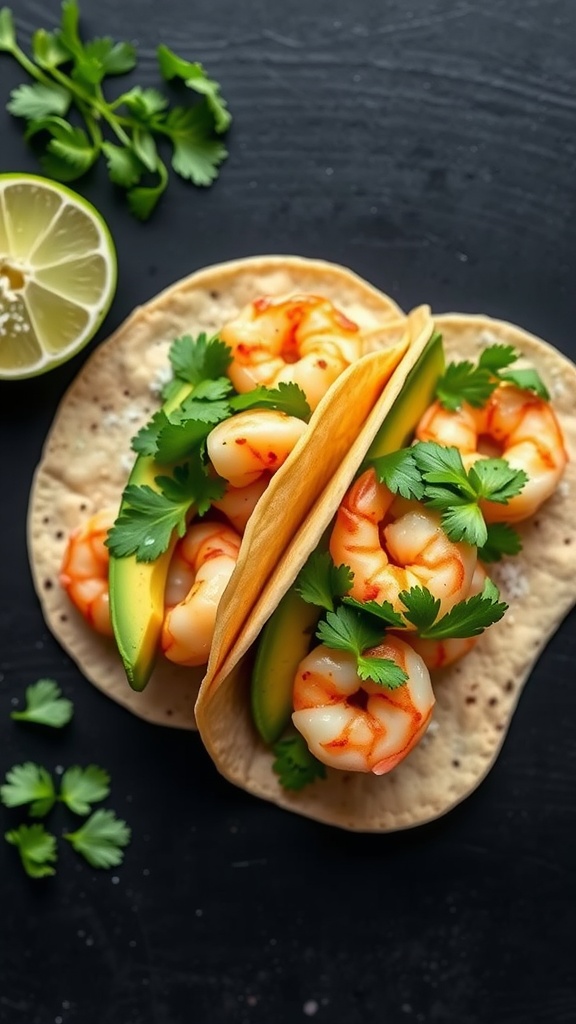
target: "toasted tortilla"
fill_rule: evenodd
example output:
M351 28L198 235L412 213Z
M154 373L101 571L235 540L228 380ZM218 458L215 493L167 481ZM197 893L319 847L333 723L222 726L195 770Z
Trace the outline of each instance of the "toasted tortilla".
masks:
M131 690L113 640L100 636L90 628L59 585L58 576L69 532L104 506L116 509L134 459L129 441L160 404L160 390L170 374L167 352L173 339L183 334L213 333L257 296L312 292L327 297L364 331L378 331L370 340L376 349L342 374L316 409L305 435L269 486L245 533L238 564L222 604L219 657L226 654L285 547L338 466L409 343L404 334L405 316L393 300L348 270L327 262L287 256L260 256L212 266L183 279L134 312L109 339L97 348L63 397L44 446L31 491L28 518L28 548L34 583L48 627L90 681L121 705L151 723L195 729L194 706L204 669L181 668L160 656L151 679L142 694Z
M221 773L240 787L285 809L334 826L364 832L387 832L409 828L437 819L467 797L478 786L496 760L520 696L538 656L576 601L576 522L573 509L576 492L576 366L553 347L516 326L482 316L447 315L435 317L435 326L443 335L446 359L476 359L480 349L495 342L513 345L536 367L547 385L562 428L570 462L556 492L531 520L516 525L522 536L523 552L488 569L510 607L501 621L490 628L461 662L431 675L436 698L433 721L422 741L399 766L384 776L327 769L327 776L296 793L283 790L272 768L274 756L258 737L250 715L249 681L256 640L266 620L328 528L340 502L361 463L376 428L391 405L416 350L413 346L395 373L347 459L302 526L246 624L241 640L219 666L213 660L201 689L196 711L201 737Z

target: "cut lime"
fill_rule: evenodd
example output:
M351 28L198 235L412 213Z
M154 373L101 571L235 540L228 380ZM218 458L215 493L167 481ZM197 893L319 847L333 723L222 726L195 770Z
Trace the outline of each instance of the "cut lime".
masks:
M109 230L101 215L90 203L65 186L38 176L26 174L0 174L0 379L15 379L36 376L71 358L93 337L109 308L116 290L117 268L115 247Z

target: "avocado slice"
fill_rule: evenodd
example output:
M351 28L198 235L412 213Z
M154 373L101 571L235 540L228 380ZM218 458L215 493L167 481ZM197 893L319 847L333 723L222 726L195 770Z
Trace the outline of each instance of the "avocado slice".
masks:
M111 620L116 643L131 687L135 690L143 690L148 682L154 666L164 617L164 593L169 564L177 538L175 532L168 549L153 562L140 562L133 555L120 558L111 555L109 569L109 587ZM155 477L167 471L165 466L160 467L151 456L139 455L136 459L128 480L129 485L147 485L156 490ZM172 398L162 406L163 411L170 414L191 392L194 385L185 383ZM124 509L121 502L120 513Z
M292 689L297 666L309 651L312 637L322 612L320 607L306 603L293 587L287 591L261 632L251 682L251 705L254 724L263 740L270 745L276 742L284 731L292 713Z
M311 638L322 613L319 607L307 604L292 587L281 600L261 633L251 680L251 705L254 724L263 740L270 745L277 741L288 726L293 708L292 699L293 682L298 664L309 651ZM406 379L401 390L374 439L364 462L364 468L374 459L397 450L409 443L415 427L426 409L434 401L436 384L444 369L444 356L441 335L434 333Z

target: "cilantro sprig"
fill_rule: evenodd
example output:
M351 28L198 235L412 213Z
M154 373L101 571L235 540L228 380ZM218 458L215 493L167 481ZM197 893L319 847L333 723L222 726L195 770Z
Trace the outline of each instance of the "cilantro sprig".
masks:
M155 88L134 86L111 100L104 94L104 82L135 70L138 61L135 47L129 42L117 42L106 36L84 41L80 32L80 12L76 0L63 0L59 26L51 32L41 28L33 34L30 56L19 45L13 16L9 7L0 8L0 51L11 55L34 81L13 89L7 111L26 122L25 139L43 142L40 160L46 174L62 182L71 182L85 175L101 156L105 161L111 182L125 190L131 212L142 221L149 217L169 183L169 170L161 149L166 142L171 148L171 168L176 174L198 186L209 186L218 176L220 166L228 154L221 138L232 120L218 83L209 77L200 63L187 61L162 44L157 49L158 70L164 82L175 81L193 94L196 102L171 107L169 98Z
M64 833L64 838L70 842L75 851L81 855L92 867L106 869L117 866L122 862L124 855L124 848L129 844L131 837L131 830L124 821L118 818L112 810L101 808L94 812L82 826L73 832Z
M423 441L394 453L393 457L387 456L374 460L374 468L379 480L387 485L390 490L407 498L413 498L440 512L442 525L448 537L455 542L465 542L489 553L490 560L496 560L501 543L500 555L520 550L520 539L511 526L506 531L488 531L481 507L482 500L505 504L522 490L528 478L524 471L513 469L504 459L488 458L479 460L467 472L457 448L444 446L431 441Z
M356 659L357 672L360 679L369 680L390 689L395 689L407 682L407 674L391 659L364 652L381 644L383 637L383 628L379 625L374 625L367 616L363 615L359 609L341 606L333 612L327 612L325 620L320 621L316 634L320 641L330 647L351 653Z
M334 563L329 552L318 549L310 555L306 563L299 573L295 583L295 588L300 597L309 604L315 605L330 611L334 611L335 605L335 600L342 597L349 592L353 582L353 574L348 566L341 565L337 567Z
M47 831L42 824L36 823L32 825L20 824L17 829L8 830L5 834L5 840L17 848L22 864L27 875L33 878L49 877L55 874L54 864L57 860L57 841L55 836Z
M444 407L452 411L458 410L465 401L475 407L482 407L500 382L511 382L521 389L533 391L536 395L545 400L549 400L549 394L542 380L536 370L532 368L509 369L520 357L520 353L511 345L494 344L484 349L475 364L467 360L449 363L438 382L436 390L437 398Z

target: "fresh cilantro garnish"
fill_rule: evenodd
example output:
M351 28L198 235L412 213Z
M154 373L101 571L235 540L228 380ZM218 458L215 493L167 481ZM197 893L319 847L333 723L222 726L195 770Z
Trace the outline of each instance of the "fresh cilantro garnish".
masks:
M485 579L482 592L456 604L446 615L426 628L419 629L419 635L425 638L436 639L459 638L478 636L488 627L501 619L508 607L506 603L499 601L500 594L495 584L489 579Z
M56 728L62 727L70 721L73 715L73 706L72 701L62 696L62 691L56 682L51 679L39 679L37 682L27 687L25 692L26 698L26 707L22 710L12 710L11 719L45 725Z
M110 791L110 776L106 771L95 765L91 764L84 768L77 766L72 766L65 771L61 780L59 798L73 812L80 815L90 814L91 805L106 798Z
M51 865L57 861L56 842L56 837L45 830L44 826L38 822L31 825L21 824L18 828L5 833L6 841L17 848L25 871L29 877L38 878L55 875L55 869Z
M174 376L195 386L207 380L213 381L224 378L232 357L231 349L216 335L209 337L203 331L195 339L190 335L185 335L174 339L169 350L169 358Z
M395 611L392 604L387 601L382 602L381 604L373 600L363 602L351 597L343 597L343 603L364 613L368 613L375 617L388 627L395 628L403 628L405 624L403 617L399 613Z
M246 393L237 395L230 399L230 406L236 412L254 408L271 408L306 421L310 419L311 411L304 391L294 382L280 382L276 387L270 388L263 386L259 386Z
M424 493L424 487L422 479L412 448L405 448L384 456L374 459L372 463L379 481L384 484L394 493L398 493L405 498L410 499L420 500Z
M358 676L363 680L370 680L393 690L407 681L407 674L391 659L363 654L366 650L376 647L383 641L383 626L375 625L369 617L352 607L340 607L334 612L327 612L326 619L320 622L316 634L321 642L332 648L349 652L355 656Z
M98 809L77 831L65 833L64 837L71 843L76 852L82 855L93 868L109 868L117 866L122 862L124 855L124 848L130 843L131 831L126 822L116 817L113 811L105 809Z
M316 605L330 611L334 611L334 599L342 597L350 590L353 580L353 574L348 566L342 565L336 567L328 551L315 550L310 556L298 575L295 584L295 589L302 599L309 604Z
M161 476L154 478L159 492L148 485L128 484L124 491L122 510L108 534L106 544L114 557L124 557L135 554L137 561L152 562L168 549L174 530L180 538L186 531L188 516L193 505L200 516L206 512L213 501L222 497L226 483L219 478L209 478L202 465L190 461L184 465L175 467L172 476Z
M297 733L293 736L286 737L275 743L272 749L275 756L275 760L272 766L274 771L279 777L280 782L284 789L288 790L297 791L318 779L326 779L326 768L309 750L304 739L301 734Z
M32 817L43 817L49 813L56 800L56 794L52 777L44 767L31 762L15 765L6 773L6 781L0 788L0 798L6 807L16 807L30 804L30 813Z
M504 556L514 556L522 550L522 541L517 531L509 523L488 523L487 528L487 538L484 544L478 551L478 559L485 563L491 563L499 561Z
M426 587L413 587L409 590L401 592L399 598L406 610L404 614L407 621L413 624L421 634L436 621L441 603Z
M25 138L45 141L40 160L47 175L68 183L85 175L102 155L111 181L126 191L129 207L136 217L147 220L167 186L170 173L157 145L167 139L172 147L171 166L177 174L199 186L209 186L215 179L228 152L220 139L232 120L217 83L208 77L201 64L185 61L165 46L158 46L157 57L160 74L166 82L176 78L200 98L190 105L170 107L169 100L156 89L135 86L110 100L104 92L105 79L131 72L137 65L136 49L130 42L116 42L107 36L84 42L79 31L79 8L75 0L63 0L60 25L51 33L41 28L33 34L31 57L18 44L12 12L9 8L0 9L0 51L10 54L35 81L13 89L8 107L9 113L26 121Z
M484 499L504 503L521 491L528 477L522 470L513 470L506 461L501 459L481 459L466 473L459 451L453 447L446 447L433 442L417 442L411 450L425 485L423 500L426 505L441 512L442 525L449 538L456 542L462 541L481 548L487 541L487 528L478 502Z
M469 361L454 362L449 364L438 382L436 390L437 398L444 407L452 411L458 410L465 401L476 407L482 407L499 384L504 381L512 383L523 389L532 391L545 400L549 400L549 393L535 369L521 370L509 370L510 365L519 359L519 353L510 345L496 344L487 347L482 352L476 365Z
M159 419L157 423L158 428L153 456L158 463L168 465L193 453L206 440L213 427L230 416L230 405L224 401L200 401L191 396L170 416L165 418L163 422ZM159 417L166 414L159 413Z

